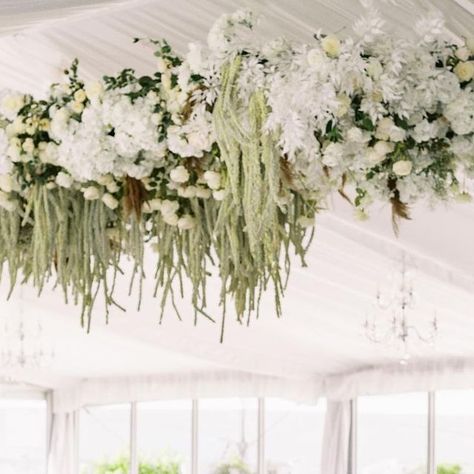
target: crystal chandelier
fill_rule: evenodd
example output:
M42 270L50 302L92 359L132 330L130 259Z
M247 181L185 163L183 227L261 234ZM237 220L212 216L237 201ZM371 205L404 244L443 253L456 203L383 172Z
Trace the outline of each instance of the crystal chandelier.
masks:
M415 302L415 296L413 283L414 277L414 267L408 265L406 255L403 255L397 271L392 273L389 284L387 288L377 290L375 305L375 310L371 316L366 318L363 326L366 337L373 343L382 344L395 348L396 352L401 354L400 363L405 366L411 357L411 348L415 345L420 343L433 346L438 332L438 324L436 314L427 322L416 321Z
M36 369L49 367L54 359L54 351L46 346L43 335L43 328L39 320L32 316L28 319L24 317L21 296L17 314L10 314L3 320L3 324L0 330L0 367L7 370L18 369Z

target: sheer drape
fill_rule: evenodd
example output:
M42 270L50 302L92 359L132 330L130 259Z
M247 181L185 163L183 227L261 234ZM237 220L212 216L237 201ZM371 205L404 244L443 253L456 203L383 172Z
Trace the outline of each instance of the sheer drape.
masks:
M76 466L78 461L76 448L77 444L76 442L78 417L76 413L72 412L68 413L53 414L50 437L50 449L48 455L48 474L76 474L77 470Z
M350 474L350 454L351 432L352 413L351 402L349 401L328 401L325 420L323 442L321 466L321 474Z

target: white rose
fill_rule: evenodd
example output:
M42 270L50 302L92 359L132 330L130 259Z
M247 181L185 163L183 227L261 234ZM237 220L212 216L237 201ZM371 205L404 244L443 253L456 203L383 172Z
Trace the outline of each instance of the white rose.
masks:
M174 214L178 211L179 207L179 203L177 201L165 200L161 203L160 209L163 216L167 215Z
M221 190L213 191L212 194L213 198L217 201L221 201L225 198L227 193L225 189L223 189Z
M207 150L210 146L208 135L203 131L204 132L192 132L187 135L187 139L188 143L194 147L199 150Z
M53 115L53 119L54 121L59 123L64 124L68 121L70 116L69 111L65 108L64 107L55 111Z
M196 190L196 197L203 199L209 199L211 196L211 190L206 188L201 187L197 187Z
M307 61L309 65L310 66L315 69L318 69L324 65L327 60L323 53L318 49L311 49L307 54Z
M470 51L473 55L474 53L474 36L466 39L466 46Z
M0 190L4 191L4 192L8 193L12 192L15 188L15 181L11 175L7 174L3 174L1 175L0 176Z
M474 76L474 62L469 61L467 62L459 62L454 69L454 72L458 78L461 82L466 82L471 80Z
M162 203L161 199L156 198L146 201L143 207L143 212L147 213L151 213L155 211L159 211L161 208Z
M113 210L114 210L118 207L119 203L119 202L115 197L108 193L105 193L102 197L102 202L109 208Z
M76 102L83 103L87 99L87 95L86 92L82 89L78 89L74 94L74 99Z
M83 109L84 109L84 105L82 102L74 101L71 103L70 104L70 108L74 113L78 114L82 113Z
M376 151L372 148L373 149L369 149L368 154L367 152L366 158L368 162L371 166L375 166L381 162L385 159L385 155L382 155Z
M2 99L0 106L2 113L9 119L14 120L15 116L25 104L25 99L24 95L20 94L9 94Z
M221 177L220 173L213 171L206 171L203 176L204 179L209 188L215 190L219 189L221 186Z
M383 72L383 68L381 63L378 60L371 58L366 68L366 70L369 76L375 80L379 79Z
M410 174L412 170L413 166L412 162L408 160L400 160L394 163L392 168L394 173L399 176L406 176Z
M374 151L380 155L385 157L388 154L394 151L395 147L396 146L392 143L384 141L378 141L374 146Z
M315 218L314 216L310 217L306 216L300 216L297 220L297 222L301 227L306 228L314 226L315 222Z
M406 136L406 131L403 129L399 127L395 126L394 125L390 131L389 136L389 137L391 141L396 142L401 142L405 140Z
M176 183L186 183L189 179L190 176L188 171L187 170L184 166L181 165L171 170L170 175L171 180L175 182Z
M192 216L188 214L184 214L181 218L180 217L177 223L178 228L182 230L189 230L195 227L196 225L196 219Z
M92 101L99 99L103 96L104 90L102 83L97 81L92 81L94 82L86 82L84 87L87 97Z
M178 223L179 219L178 215L174 213L169 213L171 214L163 214L163 219L165 223L172 226L176 226Z
M466 47L460 47L462 48L458 48L455 52L455 56L462 61L466 61L469 59L470 55L470 50Z
M88 200L94 200L99 199L100 195L100 192L98 188L94 186L89 186L89 187L82 189L83 194L85 199Z
M329 35L322 39L321 44L321 45L323 49L329 57L334 58L338 57L340 55L341 49L341 43L339 39L335 36L333 35Z
M56 184L64 188L70 188L74 182L74 179L68 174L64 172L59 172L55 180Z

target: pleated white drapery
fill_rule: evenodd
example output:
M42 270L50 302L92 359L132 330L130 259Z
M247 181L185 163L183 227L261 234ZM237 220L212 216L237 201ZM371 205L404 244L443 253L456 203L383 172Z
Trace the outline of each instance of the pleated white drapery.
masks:
M78 430L77 428L78 418L76 413L71 412L69 413L59 413L53 414L50 437L50 447L48 455L48 474L76 474L77 470L77 442L76 438Z
M351 401L328 401L325 419L321 464L321 468L320 472L324 474L350 474L350 452L351 434L352 412Z

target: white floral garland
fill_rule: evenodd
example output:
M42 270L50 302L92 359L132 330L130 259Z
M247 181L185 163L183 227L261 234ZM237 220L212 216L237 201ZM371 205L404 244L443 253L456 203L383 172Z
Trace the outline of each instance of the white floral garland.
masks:
M66 293L82 301L83 315L89 318L100 287L108 305L115 303L109 268L118 273L121 252L130 253L136 262L134 274L143 277L143 242L150 242L158 254L156 280L162 311L169 296L174 304L175 282L186 275L193 283L192 303L197 311L206 315L206 279L210 262L216 260L222 281L221 302L234 297L238 319L258 308L259 297L270 279L276 292L277 313L289 268L291 247L304 259L306 229L313 226L316 210L323 208L329 195L336 190L353 203L358 218L365 219L372 202L391 202L395 227L399 218L409 217L409 206L420 200L470 200L474 162L474 38L455 44L445 38L445 29L439 17L428 18L417 24L418 42L395 39L382 32L383 21L373 12L355 24L360 37L343 39L317 32L313 44L293 44L281 38L255 47L254 16L248 10L221 17L209 32L207 49L192 43L185 58L176 55L165 41L156 41L157 73L140 78L130 69L97 82L85 83L77 75L77 61L70 67L67 83L53 85L46 101L15 92L3 92L0 102L0 263L8 265L12 288L21 274L41 289L52 274Z

